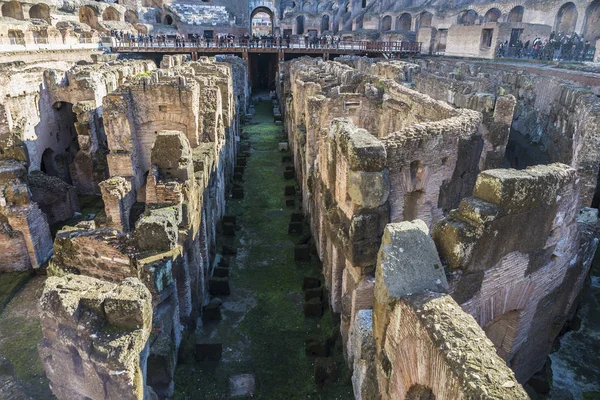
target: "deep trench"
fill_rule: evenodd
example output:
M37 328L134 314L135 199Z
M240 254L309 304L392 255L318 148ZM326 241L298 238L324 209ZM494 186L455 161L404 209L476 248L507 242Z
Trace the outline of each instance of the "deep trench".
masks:
M229 399L229 378L241 374L253 374L255 381L254 399L353 399L349 371L343 360L338 318L326 308L322 318L305 317L303 313L304 297L302 286L305 276L322 279L320 263L314 254L310 262L294 262L294 246L301 236L287 234L292 213L299 211L300 199L296 198L294 207L286 207L284 188L296 181L284 178L285 167L292 164L282 162L283 153L277 149L283 137L283 128L274 123L271 100L264 96L255 105L256 111L252 121L243 128L248 137L249 148L246 167L243 174L244 199L229 199L226 206L228 216L235 216L238 229L234 237L220 235L218 250L224 245L237 247L237 255L230 258L229 275L231 295L222 297L222 320L205 322L196 332L197 340L223 344L222 360L197 362L185 359L195 338L184 340L175 377L175 399ZM339 377L336 381L325 385L316 385L314 375L314 358L305 355L305 341L309 337L336 340L330 351L338 365Z

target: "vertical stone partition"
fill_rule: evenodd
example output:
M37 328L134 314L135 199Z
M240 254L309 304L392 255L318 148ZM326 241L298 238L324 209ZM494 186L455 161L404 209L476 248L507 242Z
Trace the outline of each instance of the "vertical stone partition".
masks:
M423 221L417 220L412 222L392 223L386 227L378 257L373 311L363 310L359 312L352 330L353 379L355 399L382 399L397 400L421 398L450 399L529 399L521 386L517 383L513 373L496 353L495 348L473 318L461 310L460 306L447 294L448 284L435 246Z
M138 279L128 278L118 285L86 276L68 275L62 277L48 277L40 302L41 308L41 321L44 337L39 347L40 356L54 394L60 399L117 399L139 400L151 398L145 384L145 372L148 354L148 341L152 326L152 300L150 292Z
M124 396L156 396L167 399L173 396L175 369L184 328L194 330L202 317L202 309L209 301L208 285L216 250L216 227L223 215L226 192L232 178L237 149L240 115L245 113L237 99L248 94L241 85L246 81L239 76L245 72L244 62L228 59L226 63L204 58L197 62L183 62L182 57L166 58L164 68L147 75L128 77L102 99L104 128L109 152L107 159L109 178L99 184L104 202L105 214L92 221L84 221L73 227L65 227L57 233L48 275L71 277L71 273L95 279L95 285L116 284L133 279L145 285L151 301L150 326L152 334L143 339L142 369L136 372L144 384L135 390L124 389ZM53 392L61 399L71 398L69 390L80 392L84 389L68 387L69 383L57 374L48 374L53 386L65 388ZM53 326L44 324L45 345L39 349L41 357L45 357L44 348L61 347L61 340L52 332ZM107 386L120 383L120 373L114 373L101 376ZM82 396L95 400L114 397L96 392ZM76 285L72 290L75 296L85 296L85 287ZM96 367L93 354L89 359L90 368L104 368L101 359ZM233 70L238 78L235 86L232 79Z
M463 309L474 317L498 349L498 353L513 369L519 381L525 381L543 366L555 339L569 316L591 265L591 256L597 244L593 238L597 233L597 220L580 213L580 182L574 169L562 164L531 167L525 170L488 170L479 175L472 197L464 199L459 208L434 227L433 237L451 275L451 294Z

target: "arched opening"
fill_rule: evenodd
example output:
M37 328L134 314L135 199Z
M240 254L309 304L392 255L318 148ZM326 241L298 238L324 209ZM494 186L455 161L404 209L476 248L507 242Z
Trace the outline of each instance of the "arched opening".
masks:
M102 16L103 20L106 21L118 21L120 20L120 16L118 12L115 8L111 7L108 7L103 11Z
M392 17L388 15L386 16L384 16L381 23L381 31L383 32L390 31L392 28Z
M512 310L514 311L509 311L495 318L484 327L484 331L486 335L492 342L495 345L498 355L506 361L508 361L511 355L513 348L513 346L520 320L520 310Z
M523 21L524 7L522 6L516 6L510 11L508 15L507 22L515 23L519 23Z
M158 10L155 14L155 21L156 23L160 23L162 22L162 18L160 10L159 12Z
M164 24L168 25L172 25L173 23L173 19L170 15L166 15L164 19Z
M435 396L430 388L422 385L414 384L416 385L412 385L406 394L405 399L408 400L435 400Z
M92 28L97 30L98 15L95 9L89 6L83 6L79 8L79 22L86 24Z
M260 36L268 35L272 34L273 30L273 14L269 8L263 7L257 7L251 14L251 33Z
M429 12L423 12L418 16L416 30L420 29L421 28L427 28L432 26L432 24L433 14Z
M500 10L497 8L493 8L489 10L485 14L484 18L484 22L498 22L498 21L502 14Z
M321 33L326 32L324 31L329 31L329 22L330 20L329 15L325 14L326 15L323 15L321 22Z
M594 0L588 7L586 11L586 20L584 25L584 29L583 33L585 38L590 41L592 49L593 47L594 49L596 41L600 39L600 0Z
M19 20L24 20L24 16L21 4L16 1L10 1L10 2L3 4L1 8L2 16L12 18Z
M556 32L562 32L568 34L574 32L577 23L578 13L575 5L571 2L563 4L559 10L556 16L555 26L554 28Z
M129 23L134 24L138 23L139 20L136 12L132 10L127 10L125 13L124 17L125 21Z
M40 170L48 175L54 176L58 176L58 171L55 164L54 157L54 152L51 148L46 148L43 152L40 165Z
M29 15L30 19L38 19L43 20L49 23L50 23L50 10L48 5L41 3L40 3L31 7L29 11Z
M457 23L460 25L474 25L476 22L478 15L474 10L466 10L459 13Z
M304 33L304 16L302 15L296 17L296 34L300 35Z
M8 32L8 36L10 44L17 45L25 45L24 33L20 30L9 30Z
M412 18L411 14L408 13L404 13L398 17L396 23L396 30L403 31L410 31L412 26Z

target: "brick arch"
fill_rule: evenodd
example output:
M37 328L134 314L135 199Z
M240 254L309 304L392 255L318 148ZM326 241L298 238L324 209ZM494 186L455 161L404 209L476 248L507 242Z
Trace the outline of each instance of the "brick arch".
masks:
M13 0L7 3L3 4L1 8L2 16L19 20L24 20L24 15L21 3Z
M87 6L87 5L79 8L78 14L80 22L85 24L89 26L93 29L98 29L98 18L100 15L99 11L95 7Z
M103 21L120 21L121 19L121 14L113 7L109 6L103 11L102 16Z
M29 18L32 19L39 19L44 20L49 23L51 22L50 15L50 10L49 6L43 3L38 3L40 4L36 4L30 8L29 13Z

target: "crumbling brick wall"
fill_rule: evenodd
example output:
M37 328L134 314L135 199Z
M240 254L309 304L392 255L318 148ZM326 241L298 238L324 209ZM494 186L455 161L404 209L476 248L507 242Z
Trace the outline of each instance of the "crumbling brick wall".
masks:
M207 284L215 251L216 225L224 213L226 183L231 179L236 152L236 139L239 135L239 113L243 111L237 103L238 93L231 78L233 69L240 74L242 64L233 60L223 64L207 58L193 63L182 63L181 57L166 57L163 68L148 76L134 78L122 84L118 90L103 99L103 114L110 153L108 159L110 178L100 183L104 201L106 218L65 228L57 233L50 274L60 276L71 273L93 277L104 282L119 282L133 277L143 282L151 294L153 311L152 334L147 343L147 369L143 371L148 384L160 398L171 397L174 389L173 378L184 325L193 326L208 298ZM155 131L147 130L146 121L157 117L149 123L166 128ZM160 117L160 107L166 103L168 107ZM175 98L187 100L178 103ZM144 210L139 216L140 205Z
M507 161L514 167L521 168L532 165L560 162L577 169L582 182L581 193L583 204L588 206L592 205L597 186L600 157L597 144L599 132L600 101L593 91L595 83L585 76L567 73L558 74L527 69L523 70L507 65L445 60L440 61L420 60L415 61L421 66L420 72L412 77L417 90L439 100L444 100L459 107L468 107L482 112L491 142L495 146L488 149L489 159L493 162L482 165L482 169L497 168L501 166L504 150L508 144ZM512 97L516 99L514 115L509 110L509 106L504 99ZM512 128L510 142L505 129L507 124Z
M412 399L417 398L486 399L529 399L513 374L496 353L493 345L471 315L466 314L451 297L445 293L448 287L438 254L425 224L419 220L411 222L393 223L386 226L383 240L378 256L373 310L364 310L360 312L351 331L352 339L349 348L354 367L353 380L355 397L359 399Z
M525 170L488 170L479 175L472 197L463 200L459 208L434 227L433 236L442 257L451 273L451 294L464 310L474 316L498 348L498 352L514 370L519 381L525 381L543 365L555 339L571 311L575 298L580 291L591 264L589 246L596 247L592 232L597 232L597 219L587 217L588 211L580 217L579 182L575 170L563 164L531 167Z
M451 196L450 188L460 184L462 177L456 172L458 147L462 138L480 137L481 114L468 110L458 110L407 88L394 81L353 68L352 63L326 62L302 59L283 66L280 76L279 92L284 96L285 123L298 177L303 193L303 208L309 218L319 256L323 263L333 311L342 313L342 332L345 338L358 310L369 306L373 285L372 275L384 225L390 222L423 218L429 225L444 217L445 208L441 204L459 203L458 195ZM390 69L364 64L363 71L379 71L386 76L397 76L404 70L397 64L390 64ZM475 171L480 158L474 157L465 160Z
M114 398L142 400L149 392L145 387L145 372L148 354L147 342L152 329L152 298L146 287L138 279L126 279L120 285L85 276L67 275L63 277L51 277L46 281L44 291L40 300L41 310L41 321L44 338L39 347L40 358L51 384L52 391L59 398L69 398L110 399Z

